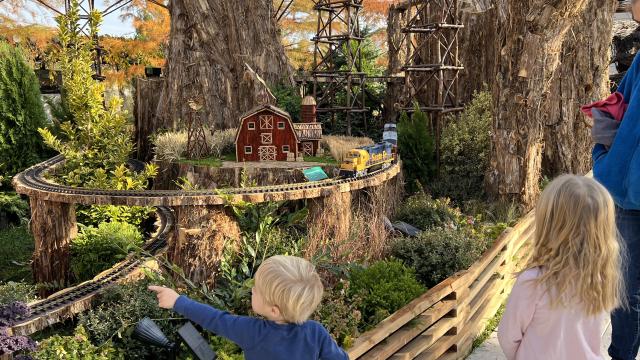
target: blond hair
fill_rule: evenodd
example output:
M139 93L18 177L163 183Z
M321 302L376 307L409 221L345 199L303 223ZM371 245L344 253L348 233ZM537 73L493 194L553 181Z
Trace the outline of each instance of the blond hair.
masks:
M315 310L321 301L324 290L321 280L314 267L309 261L298 257L277 255L266 259L257 270L255 277L255 286L268 304L277 306L286 322L300 324L307 320Z
M616 230L614 204L612 198L604 187L593 179L572 175L562 175L550 183L543 192L536 206L535 221L535 234L532 253L526 268L541 267L542 275L536 280L538 285L544 286L551 296L551 306L567 306L570 301L581 305L587 315L594 315L604 312L609 312L621 304L623 297L622 257L623 250Z

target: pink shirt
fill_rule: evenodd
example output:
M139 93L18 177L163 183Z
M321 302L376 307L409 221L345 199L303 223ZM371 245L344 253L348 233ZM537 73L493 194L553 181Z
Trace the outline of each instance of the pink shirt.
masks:
M596 316L588 316L582 312L580 306L550 308L549 296L542 287L536 285L531 280L537 278L542 273L538 267L524 271L519 276L508 300L504 314L498 328L498 340L508 360L533 360L578 359L585 360L604 359L600 352L602 329L607 317L606 313Z

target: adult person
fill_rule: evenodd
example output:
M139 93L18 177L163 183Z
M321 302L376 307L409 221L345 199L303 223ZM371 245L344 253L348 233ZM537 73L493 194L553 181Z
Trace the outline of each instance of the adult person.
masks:
M613 360L635 360L640 346L640 57L636 56L631 66L620 83L618 89L628 106L616 135L609 150L602 144L596 144L593 149L594 177L607 188L616 203L616 222L627 255L624 276L628 306L615 309L611 315L612 329L612 341L608 351ZM640 21L640 0L632 0L631 6L632 16L635 21Z

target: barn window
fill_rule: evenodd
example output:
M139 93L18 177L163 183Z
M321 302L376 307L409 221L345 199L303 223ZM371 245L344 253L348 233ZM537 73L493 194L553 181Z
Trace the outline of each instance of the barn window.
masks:
M283 145L282 147L282 151L285 152L289 152L290 150L290 149L289 145Z
M259 117L260 125L260 129L273 129L273 116L271 115L260 115Z
M252 154L252 146L245 146L244 149L245 154Z
M265 133L261 134L261 140L262 144L271 144L272 142L272 134L268 133Z
M277 125L278 129L285 129L285 123L283 122L278 122Z
M255 122L248 122L248 128L249 130L253 130L256 128L255 124L256 126Z

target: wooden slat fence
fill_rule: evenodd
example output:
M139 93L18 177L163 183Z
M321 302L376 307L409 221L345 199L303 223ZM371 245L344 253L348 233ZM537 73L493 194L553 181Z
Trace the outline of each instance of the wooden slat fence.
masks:
M533 238L534 224L534 215L533 211L524 217L512 228L506 230L489 250L468 269L454 274L384 320L375 328L361 335L348 351L351 360L387 359L402 360L415 359L426 360L447 359L464 359L470 352L473 340L483 331L486 321L493 317L508 295L515 280L515 272L519 270L527 253L529 240Z

